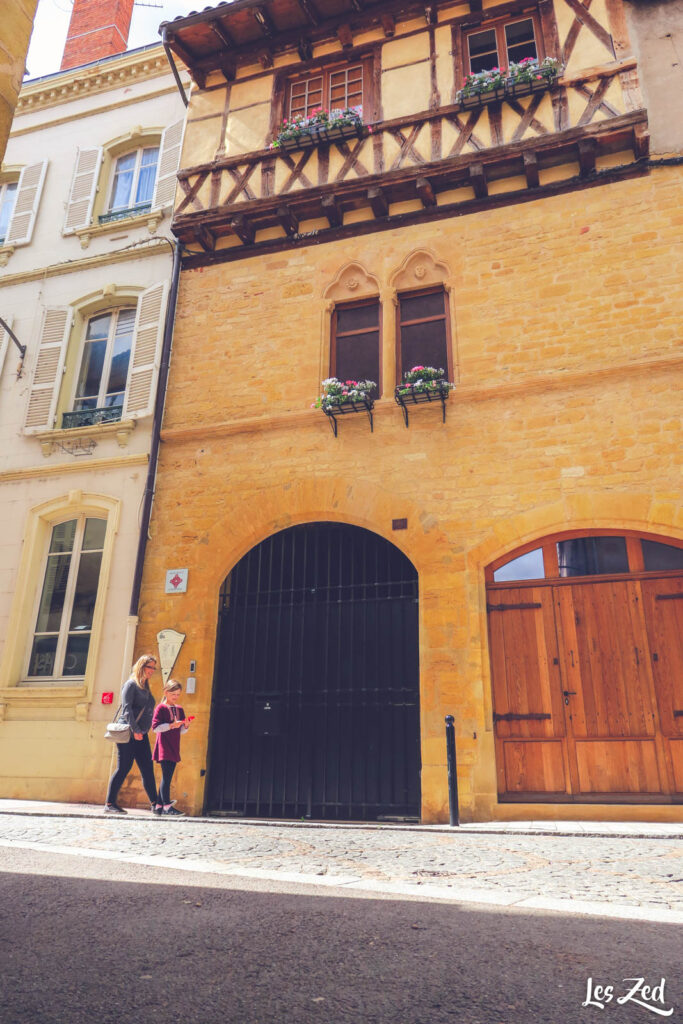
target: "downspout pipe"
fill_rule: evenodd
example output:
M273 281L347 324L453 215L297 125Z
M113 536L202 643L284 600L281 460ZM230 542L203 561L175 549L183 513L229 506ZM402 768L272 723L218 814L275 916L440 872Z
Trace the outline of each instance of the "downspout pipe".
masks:
M160 436L165 404L165 400L169 369L176 307L181 268L182 246L180 242L168 239L173 248L173 259L171 283L167 306L159 374L155 403L148 469L143 502L140 530L130 605L129 616L137 617L139 604L142 576L154 495L160 443Z

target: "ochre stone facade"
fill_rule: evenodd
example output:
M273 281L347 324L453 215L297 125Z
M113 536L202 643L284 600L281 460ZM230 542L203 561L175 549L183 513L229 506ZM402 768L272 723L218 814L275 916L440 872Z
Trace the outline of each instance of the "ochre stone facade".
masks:
M0 38L0 161L4 155L14 112L25 69L27 52L38 0L4 0L2 7L2 34Z
M465 819L536 816L677 818L681 807L653 807L498 804L496 790L484 570L496 557L559 529L627 528L683 540L683 513L680 507L680 294L683 185L678 168L660 167L646 176L523 204L185 272L181 281L151 538L144 575L138 648L153 649L158 630L173 627L188 635L175 670L180 679L189 674L189 658L197 661L197 695L184 700L198 719L186 740L175 789L189 810L202 811L220 584L239 559L268 535L293 524L329 520L361 525L389 539L409 557L419 572L420 656L423 821L447 821L444 714L455 714L461 808ZM382 307L383 394L375 407L374 433L365 416L346 417L335 440L321 411L310 407L329 368L329 289L350 263L357 288L375 280ZM415 408L407 430L394 399L396 274L414 273L417 288L437 267L448 289L455 381L444 425L438 407ZM164 595L165 569L187 565L190 585L185 595ZM396 518L408 518L406 531L391 531Z

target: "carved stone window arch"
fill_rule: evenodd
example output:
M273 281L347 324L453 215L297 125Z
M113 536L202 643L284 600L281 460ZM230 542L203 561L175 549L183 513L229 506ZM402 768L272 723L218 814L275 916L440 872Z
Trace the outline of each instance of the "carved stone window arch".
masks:
M324 295L326 302L325 335L322 346L321 380L332 375L344 379L372 379L377 385L375 396L381 394L382 386L381 329L382 321L379 281L358 262L352 261L341 268L334 279L325 290Z
M425 365L443 369L448 380L455 380L455 362L452 350L451 312L449 301L449 267L428 250L418 249L409 254L390 280L397 312L396 319L396 377L399 382L404 372L417 365Z

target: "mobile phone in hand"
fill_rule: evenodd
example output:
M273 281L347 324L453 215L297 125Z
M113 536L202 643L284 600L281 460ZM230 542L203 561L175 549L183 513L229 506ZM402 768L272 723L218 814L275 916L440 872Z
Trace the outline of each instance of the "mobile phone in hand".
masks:
M194 714L189 716L187 716L187 721L190 722L194 720L195 718Z

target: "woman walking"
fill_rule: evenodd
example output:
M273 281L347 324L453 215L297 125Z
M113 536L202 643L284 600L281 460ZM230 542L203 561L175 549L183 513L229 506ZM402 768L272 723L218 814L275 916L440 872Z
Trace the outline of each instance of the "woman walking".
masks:
M163 700L155 709L152 722L152 728L156 735L156 741L152 759L160 764L162 772L162 782L159 788L159 804L154 808L154 812L159 815L180 816L184 813L174 808L170 793L171 783L176 766L180 759L180 736L187 731L189 720L179 702L182 692L182 683L170 678L164 686Z
M123 814L128 813L116 803L119 791L135 760L139 767L144 787L153 810L158 802L158 798L148 733L152 723L155 701L149 687L149 679L157 669L157 661L153 655L144 655L138 659L133 667L130 678L124 683L121 693L121 709L119 720L124 722L130 727L131 739L126 743L117 744L117 768L110 780L104 809L105 813Z

